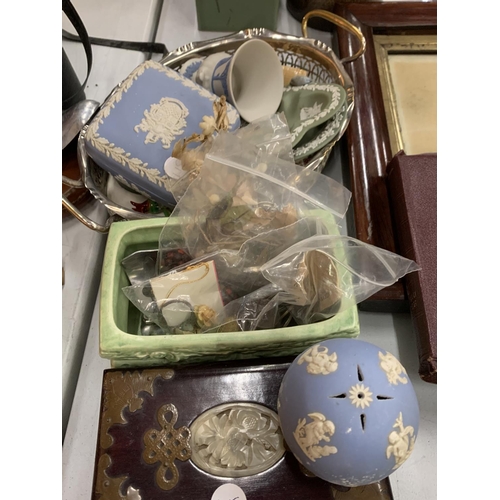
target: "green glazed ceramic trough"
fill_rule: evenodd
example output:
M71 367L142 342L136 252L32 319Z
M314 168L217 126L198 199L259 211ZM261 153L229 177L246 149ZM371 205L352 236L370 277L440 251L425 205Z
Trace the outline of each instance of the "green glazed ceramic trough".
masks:
M122 291L123 286L130 285L121 263L122 259L136 251L158 248L159 235L166 219L161 218L116 222L110 228L105 252L101 283L100 306L100 357L110 359L112 366L117 368L142 367L219 361L252 358L297 355L309 346L325 339L341 337L357 337L359 333L359 322L357 308L352 307L327 320L313 324L248 332L231 332L200 334L145 336L137 335L140 327L141 314L129 301Z

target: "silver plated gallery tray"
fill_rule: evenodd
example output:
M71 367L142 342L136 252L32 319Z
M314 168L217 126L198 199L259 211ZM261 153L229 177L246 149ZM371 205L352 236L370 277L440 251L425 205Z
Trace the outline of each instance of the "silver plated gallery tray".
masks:
M279 55L282 65L305 70L309 78L318 83L336 83L342 85L346 92L346 101L341 120L334 128L335 131L323 147L313 155L299 162L306 168L322 171L333 147L343 135L348 126L354 108L355 96L353 83L344 67L344 63L355 60L365 52L365 39L359 30L341 17L326 11L316 10L308 13L304 18L302 24L303 37L284 34L261 28L246 29L227 36L199 42L191 42L172 51L159 62L177 71L189 59L203 57L219 52L233 53L242 44L248 40L257 38L268 42ZM85 126L80 134L78 141L78 158L84 184L94 197L106 206L110 215L108 222L103 226L89 219L63 198L63 205L76 217L89 228L103 232L107 232L111 220L118 218L132 220L165 215L161 213L155 214L137 212L117 205L105 194L108 174L92 161L85 151L84 142L87 126ZM341 60L337 58L331 47L320 41L307 37L307 21L313 17L322 17L352 33L358 40L359 50L354 55ZM121 82L112 91L105 102L121 87ZM331 132L331 125L325 132ZM321 131L324 141L325 131Z

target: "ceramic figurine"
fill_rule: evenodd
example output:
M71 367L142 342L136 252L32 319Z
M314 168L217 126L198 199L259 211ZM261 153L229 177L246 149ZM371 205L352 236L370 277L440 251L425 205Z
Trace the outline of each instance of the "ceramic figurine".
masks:
M419 426L419 409L415 392L405 369L394 355L375 345L361 340L344 338L325 340L310 347L295 359L284 376L278 398L278 413L281 427L285 441L299 462L311 473L333 484L349 487L366 485L384 479L401 466L410 456L414 448Z

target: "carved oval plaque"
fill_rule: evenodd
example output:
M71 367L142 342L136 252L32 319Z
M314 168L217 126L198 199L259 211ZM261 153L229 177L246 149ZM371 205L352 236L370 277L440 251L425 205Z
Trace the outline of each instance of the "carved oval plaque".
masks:
M204 471L214 475L233 478L253 475L268 469L282 457L285 451L283 440L276 413L265 406L253 403L230 403L217 406L208 410L197 417L190 426L191 436L191 460Z

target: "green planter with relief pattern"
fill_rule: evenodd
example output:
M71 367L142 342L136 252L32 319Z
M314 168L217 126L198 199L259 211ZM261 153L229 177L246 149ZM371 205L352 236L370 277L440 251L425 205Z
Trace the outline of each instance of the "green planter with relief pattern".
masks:
M340 337L357 337L359 333L359 323L357 307L352 307L327 320L309 325L292 326L286 328L255 331L176 335L142 336L138 334L140 328L141 314L122 292L122 288L130 284L121 263L124 258L139 250L157 249L160 233L166 219L162 218L141 220L117 222L113 223L110 229L105 251L101 281L100 300L100 331L99 348L101 357L109 359L113 367L122 368L181 364L291 355L299 355L306 347L325 339Z

